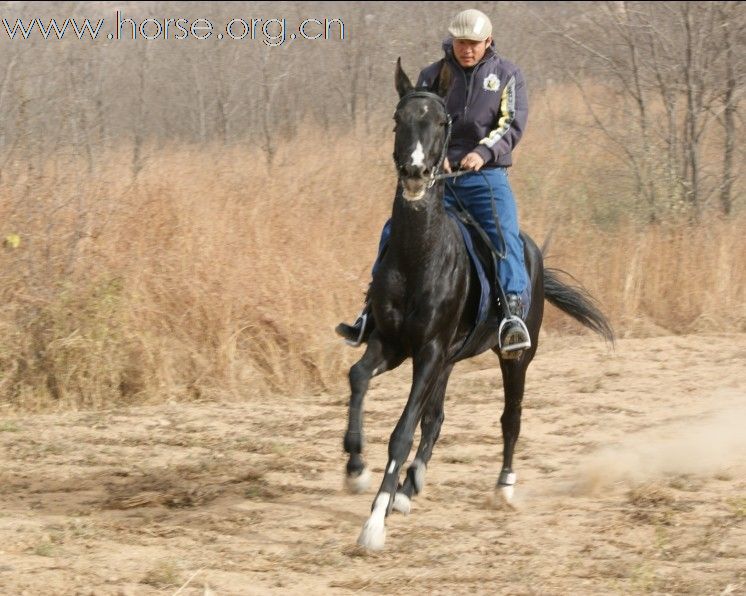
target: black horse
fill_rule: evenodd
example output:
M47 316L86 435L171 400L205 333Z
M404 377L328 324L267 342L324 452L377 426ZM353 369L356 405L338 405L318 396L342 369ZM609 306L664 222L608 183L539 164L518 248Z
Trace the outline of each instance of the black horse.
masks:
M384 478L373 503L371 516L365 523L357 543L370 549L382 549L385 539L385 518L393 508L408 514L413 496L423 489L424 475L444 418L444 397L449 376L456 362L491 349L499 356L504 386L505 405L501 420L504 445L502 467L497 484L504 499L510 500L516 476L512 468L513 452L519 432L526 371L536 352L545 299L587 326L613 342L612 328L584 290L561 283L554 272L544 269L541 249L524 233L525 260L532 287L531 307L525 321L533 346L514 359L502 358L495 323L503 317L493 299L487 325L474 329L480 292L459 228L446 212L443 199L444 183L440 174L450 123L444 101L450 80L445 64L436 83L438 89L415 89L397 61L395 81L400 100L394 118L396 123L394 155L399 181L393 207L390 242L370 285L369 297L376 326L368 338L364 355L349 371L351 390L348 427L343 444L349 456L346 470L348 489L356 493L366 489L371 477L363 461L362 403L371 378L400 365L407 357L413 358L413 382L406 406L390 438ZM417 424L421 422L421 441L403 483L399 483L400 472L410 452Z

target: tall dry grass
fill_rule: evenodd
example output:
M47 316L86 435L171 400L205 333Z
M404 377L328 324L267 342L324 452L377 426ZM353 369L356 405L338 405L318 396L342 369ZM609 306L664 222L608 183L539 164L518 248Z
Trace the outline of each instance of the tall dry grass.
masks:
M360 353L344 346L332 331L338 321L351 319L360 308L383 221L388 217L395 184L390 161L391 138L329 137L310 126L282 148L270 173L259 150L213 146L150 148L148 164L134 184L129 175L129 148L106 155L107 167L85 176L82 161L67 156L34 168L18 160L5 174L0 185L0 234L18 234L21 245L8 242L0 252L0 404L4 409L96 408L136 402L275 394L282 396L346 388L346 370ZM547 99L523 142L511 174L523 228L541 244L551 231L553 240L546 264L568 270L590 289L621 334L656 331L673 333L746 329L746 239L743 213L726 222L713 219L697 226L681 224L640 225L630 199L631 187L599 138L588 138L582 147L563 130ZM550 311L546 328L576 333L577 325Z

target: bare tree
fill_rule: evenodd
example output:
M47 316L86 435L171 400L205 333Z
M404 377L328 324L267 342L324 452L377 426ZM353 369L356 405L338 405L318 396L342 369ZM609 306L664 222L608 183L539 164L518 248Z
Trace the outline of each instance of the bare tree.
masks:
M149 61L148 44L141 44L136 52L137 60L137 65L135 89L136 89L133 124L134 135L133 140L132 171L132 176L134 182L144 166L143 147L146 139L147 129L145 120L147 114L146 89L146 75L148 71Z
M736 119L739 99L743 92L745 72L743 67L739 68L742 61L737 60L736 56L743 51L743 40L746 33L746 16L738 2L726 2L719 5L716 11L718 28L722 31L724 48L724 66L722 108L722 117L718 119L724 130L724 140L722 182L720 190L720 203L723 214L730 215L732 211L733 200L732 196L735 177L734 166L734 158L737 126ZM739 49L737 40L741 40Z
M260 109L261 119L262 145L266 155L268 166L273 167L277 149L278 139L278 131L281 127L279 120L276 116L274 106L283 82L289 75L289 67L288 63L276 64L271 64L272 49L265 49L260 58L260 71L261 77L260 84L262 104Z
M558 27L544 19L545 25L579 57L584 59L582 73L573 72L579 61L565 62L564 69L570 79L575 81L596 123L624 154L637 181L638 193L646 205L648 221L656 221L662 209L675 211L683 198L690 217L696 220L712 194L720 189L720 204L724 213L729 213L732 189L737 102L743 83L743 67L735 58L737 51L731 30L737 28L737 15L743 18L735 3L714 2L701 5L684 2L641 3L637 2L610 2L597 6L589 6L586 12ZM624 111L628 118L626 128L613 125L598 100L590 97L583 87L592 80L623 95L614 109ZM715 183L716 173L705 168L701 158L705 138L724 134L725 155L721 183ZM722 113L723 132L713 128L713 113Z

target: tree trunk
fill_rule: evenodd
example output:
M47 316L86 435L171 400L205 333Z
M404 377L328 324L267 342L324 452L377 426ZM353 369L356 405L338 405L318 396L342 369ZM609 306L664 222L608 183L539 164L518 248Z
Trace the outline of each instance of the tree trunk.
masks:
M697 130L698 118L698 112L696 98L697 89L694 75L695 65L695 59L693 49L694 42L693 38L691 10L689 4L684 3L684 23L686 34L686 64L685 69L687 93L686 132L687 136L686 153L686 159L688 175L687 196L691 211L691 217L696 221L699 217L699 146Z
M727 15L721 11L722 27L726 51L725 55L726 79L726 85L724 97L724 111L723 115L724 125L724 148L723 173L720 197L720 203L723 215L730 216L732 208L732 189L734 180L733 169L733 158L735 150L735 135L736 125L735 120L737 105L736 95L737 83L734 64L735 60Z

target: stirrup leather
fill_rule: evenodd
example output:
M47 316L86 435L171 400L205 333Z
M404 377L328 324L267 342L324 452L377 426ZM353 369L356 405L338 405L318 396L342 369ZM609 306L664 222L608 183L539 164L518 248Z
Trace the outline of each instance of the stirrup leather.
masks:
M531 346L530 335L524 321L518 316L513 315L502 320L498 329L498 346L500 350L508 353L532 347ZM503 348L502 344L503 332L505 326L510 323L516 323L522 330L524 332L527 339L526 341Z

